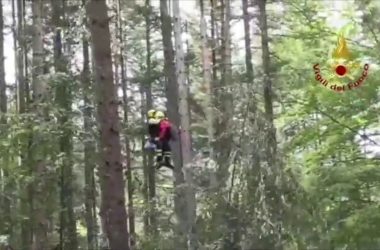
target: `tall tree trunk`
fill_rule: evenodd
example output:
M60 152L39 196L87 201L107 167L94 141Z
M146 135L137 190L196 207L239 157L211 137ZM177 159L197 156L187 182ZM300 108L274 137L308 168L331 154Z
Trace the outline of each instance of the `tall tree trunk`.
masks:
M5 215L9 214L9 220L11 226L9 232L10 236L9 241L9 245L16 247L21 247L16 243L20 242L13 239L18 239L13 231L13 228L18 225L16 224L20 221L12 218L12 206L16 207L17 203L15 200L14 191L17 188L13 179L10 179L5 188L4 193L8 195L10 201L8 206L7 204L8 211L5 211ZM15 101L16 110L18 110L18 102L17 79L18 75L17 70L18 70L17 63L17 32L16 9L15 2L16 1L12 0L12 25L11 30L12 28L13 41L14 63L16 83L16 89L14 94L16 102ZM12 161L18 161L18 156L12 155ZM1 12L1 16L3 16L3 9ZM6 161L4 165L9 165ZM7 126L5 131L8 130ZM3 122L6 124L6 120ZM7 102L9 100L6 100L6 104ZM5 160L7 160L8 156ZM6 97L6 90L5 95Z
M215 158L215 154L217 149L217 145L216 141L217 133L218 118L217 113L218 101L217 97L218 91L217 85L219 80L218 77L218 71L220 71L217 59L217 52L220 46L219 43L220 38L218 32L218 24L215 12L218 8L217 7L216 0L210 0L211 8L210 7L211 35L211 64L212 68L211 72L212 72L211 84L212 88L210 88L211 95L210 98L210 111L213 113L211 117L213 125L213 137L211 146L211 151L212 155L211 156Z
M273 124L273 112L272 89L272 81L270 75L270 62L269 45L268 28L267 24L266 5L266 0L262 0L258 2L260 13L260 18L259 20L261 32L262 58L263 68L265 76L264 89L265 112L267 117L266 117L269 123ZM274 146L268 154L268 160L274 157L276 153L276 142L271 146ZM272 129L271 133L275 132Z
M196 208L195 191L191 184L191 164L193 155L191 143L190 124L188 102L188 85L186 82L186 72L184 60L184 53L182 39L181 20L180 15L179 0L174 0L173 3L174 30L176 53L176 71L178 79L179 105L180 128L180 143L182 164L186 186L183 187L185 192L186 206L186 220L181 223L185 223L186 233L189 250L198 249L198 244L196 234L195 222L196 218Z
M30 50L27 40L25 36L26 19L28 15L28 9L32 9L34 8L27 8L33 6L33 3L27 4L26 0L23 0L22 10L23 10L22 20L23 26L23 36L22 41L24 64L24 73L25 94L26 108L28 112L33 111L31 110L32 102L31 94L32 92L31 87L33 79L33 75L30 72L28 68L30 64L28 55ZM27 234L23 235L29 238L22 238L26 240L23 245L26 249L31 249L33 242L33 236L35 232L35 228L34 226L35 222L34 213L34 193L33 182L29 181L27 188L27 193L25 202L26 206L24 207L28 210L25 210L28 218L27 225L25 229ZM27 176L32 176L34 171L33 160L33 135L30 135L26 143L27 147L25 151L21 152L21 157L25 159L25 164L27 171ZM33 9L31 14L33 15ZM33 47L32 50L33 53Z
M28 68L29 66L28 54L29 50L27 40L26 38L22 38L23 44L22 42L23 46L24 50L23 49L24 55L24 68L25 74L24 74L25 94L25 98L27 105L28 106L31 102L31 89L30 85L32 80L31 79L30 73ZM23 13L22 17L23 21L23 29L25 29L27 14L27 7L26 0L21 0L23 1L22 10L23 8ZM23 35L25 34L24 32Z
M56 89L56 101L59 107L65 111L60 114L59 121L63 133L59 140L59 145L62 155L60 170L60 195L61 203L60 226L60 241L61 249L74 250L78 248L78 243L76 229L76 221L73 208L73 184L72 137L72 132L70 124L69 114L71 113L72 97L71 91L66 79L62 78L58 84L59 84ZM67 61L63 53L62 34L61 30L63 27L63 22L62 18L64 17L62 2L54 0L51 1L52 9L52 22L55 28L54 45L54 64L55 72L67 73Z
M84 131L87 131L84 135L84 156L85 192L85 213L87 229L87 245L88 249L98 249L97 233L96 198L95 171L95 165L93 159L95 155L95 143L92 131L93 131L92 121L93 117L91 97L93 93L91 83L90 69L89 46L88 40L85 33L83 35L82 41L83 53L83 60L82 83L84 106L83 116L84 122ZM84 0L82 2L84 7Z
M1 120L3 124L6 120L5 115L7 112L7 104L6 85L5 77L4 58L5 60L4 53L4 23L3 8L3 4L4 3L0 2L0 27L1 31L0 36L0 104Z
M264 103L267 128L266 144L265 148L266 154L266 160L271 171L261 169L265 173L266 201L270 208L269 214L271 222L271 226L272 235L268 235L268 241L270 245L266 246L275 249L282 249L282 233L281 222L282 213L281 190L278 181L281 180L281 172L279 168L279 165L276 159L277 151L276 130L274 125L272 87L272 80L270 74L271 72L270 65L269 41L266 8L266 0L260 0L258 4L260 14L259 17L259 24L261 31L262 59L264 75Z
M101 215L105 224L106 233L111 250L129 250L129 237L127 223L127 215L125 207L125 187L123 177L123 171L120 138L120 126L118 114L118 102L116 96L116 89L113 78L109 22L109 18L107 14L107 6L105 0L91 0L87 7L87 13L91 34L94 59L98 101L98 115L100 124L101 136L101 154L102 160L101 173L103 181Z
M205 101L205 106L207 110L207 124L208 138L210 154L210 158L213 159L214 155L213 153L214 129L214 115L213 107L212 74L212 53L209 44L209 40L207 34L207 22L204 15L204 1L200 0L201 17L200 26L202 45L202 59L203 75L203 79L206 90L207 97L205 98L206 102Z
M5 117L4 117L7 111L7 105L6 86L5 76L4 59L5 59L4 54L4 23L3 8L3 4L4 3L0 2L0 26L1 30L0 37L0 105L1 119L3 123Z
M23 1L17 1L17 42L18 46L17 51L17 56L16 60L18 68L17 71L18 94L18 109L20 113L24 113L25 111L25 89L24 66L24 52L23 25L24 27L23 20L24 10Z
M142 190L144 202L145 207L148 208L149 206L149 193L148 166L148 161L146 152L144 148L144 145L146 141L145 136L145 134L141 134L141 146L143 163L143 183ZM142 126L144 127L146 123L145 122L146 113L147 111L145 97L145 87L141 85L140 88L141 104L141 108ZM143 217L143 223L144 233L145 237L149 237L149 214L144 212Z
M102 211L102 205L103 191L101 190L106 190L105 183L105 178L102 177L106 175L105 174L103 166L102 145L101 134L100 132L95 135L96 140L95 142L96 156L95 154L96 162L96 175L98 178L99 188L101 196L100 199L99 212L100 224L98 229L100 234L99 245L100 249L107 250L109 247L107 232L106 227L106 221L107 217L101 215ZM95 56L93 50L93 43L91 49L91 65L92 73L93 91L92 91L95 95L94 100L90 99L91 95L89 95L89 99L93 105L94 108L99 105L98 96L99 94L97 84L96 66L95 61ZM99 115L99 108L96 115L94 113L96 125L93 125L101 132L101 118ZM87 25L89 28L89 22L87 19ZM87 0L84 1L88 2ZM96 209L93 210L96 211Z
M186 79L188 86L189 89L191 85L190 68L190 64L191 52L192 50L188 38L186 38L184 44L185 42L186 47L186 51L184 51L185 55L184 57L186 58L184 60L185 62ZM187 21L185 21L184 24L184 32L185 34L189 34L188 26L189 26ZM189 106L189 111L190 119L191 121L191 115L190 108Z
M166 92L167 104L166 102L168 117L178 128L180 125L180 118L178 112L178 84L176 75L176 71L174 63L174 53L172 41L172 27L171 18L169 14L167 0L160 0L161 26L165 61L164 66L164 71L167 78L166 87ZM183 188L179 188L185 184L184 176L182 170L182 162L180 146L180 142L177 140L171 144L174 164L175 186L175 194L174 198L175 206L175 212L178 219L177 226L175 230L176 234L175 241L176 239L176 249L186 249L186 237L187 231L186 222L186 201Z
M251 45L250 24L250 17L248 11L248 0L242 0L243 10L244 31L245 43L245 57L246 73L247 89L252 89L252 85L254 80L253 70L252 57ZM254 147L253 152L255 152L254 161L254 165L258 170L259 168L260 159L259 159L257 143L254 143L253 146ZM255 116L257 112L256 102L255 98L251 98L251 96L250 95L249 109L253 114Z
M219 13L213 13L215 20L215 33L217 33L217 17L220 17L221 29L220 35L221 45L218 49L221 55L220 64L220 86L216 92L218 109L217 117L216 136L215 149L218 156L216 160L218 164L217 178L220 189L219 193L216 199L217 206L214 212L215 220L220 224L218 232L223 235L222 248L234 250L239 248L239 237L236 230L239 226L238 221L234 215L233 205L225 199L227 181L229 177L229 169L232 164L231 156L233 141L233 132L234 128L233 119L234 110L232 93L233 89L232 80L231 47L231 33L230 28L231 10L231 0L218 0ZM214 7L216 7L215 1L213 1Z
M15 75L14 73L16 88L14 92L14 99L16 100L15 105L16 110L18 110L18 101L17 80L18 73L17 72L18 68L17 63L17 31L16 8L15 0L12 0L11 2L12 16L12 22L11 26L13 42L13 49L14 63Z
M212 48L212 74L213 84L214 86L217 80L217 68L216 53L218 45L218 37L216 33L217 29L217 25L215 13L216 5L216 1L218 0L210 0L211 2L210 14L211 20L211 28Z
M149 230L155 240L157 236L158 231L157 230L156 207L156 198L155 200L156 192L156 187L155 174L156 170L154 166L153 155L151 152L148 156L147 172L148 190L149 226ZM151 29L151 9L150 0L146 0L146 6L147 10L145 18L146 24L146 47L147 51L146 60L146 68L147 66L146 77L147 81L145 82L143 88L145 93L146 99L146 111L145 109L143 117L145 117L147 111L153 108L152 84L151 63L151 39L150 35Z
M131 155L130 142L126 131L124 136L125 140L126 160L127 169L126 172L127 181L128 199L128 217L130 237L130 241L131 249L134 249L136 236L135 231L135 217L133 201L134 189L134 185L132 181L132 174ZM127 85L127 75L126 61L124 57L124 47L125 45L123 27L121 15L121 0L118 0L118 21L117 23L119 35L120 55L119 54L121 73L121 81L123 96L123 106L124 120L124 124L129 124L128 117L128 108Z
M253 72L252 55L251 46L250 23L250 17L248 11L248 0L242 0L243 12L244 31L245 49L245 55L246 77L246 87L244 90L248 91L252 89L252 85L254 80ZM254 190L257 185L258 184L254 184L254 180L258 177L255 173L260 169L260 161L259 148L258 143L252 143L252 150L253 154L252 158L253 164L253 168L249 169L247 175L247 185L249 194L254 193ZM250 91L247 103L247 111L250 111L252 116L255 117L255 122L257 119L257 107L256 100L254 96L254 93ZM253 201L249 198L252 202L250 203L253 205ZM258 129L256 133L259 133ZM255 141L259 141L257 138ZM245 134L242 135L244 138Z
M144 148L145 140L145 133L143 133L141 137L141 146L143 162L143 185L142 189L144 200L145 209L149 207L149 191L148 168L147 155ZM145 22L146 50L146 54L147 68L146 77L149 78L150 72L150 13L150 0L145 0L145 7L146 11L145 16ZM141 116L142 126L145 127L145 119L147 110L145 98L146 92L147 87L145 82L140 84L139 88L141 96ZM148 237L149 231L149 216L148 212L143 214L143 219L144 233L146 237Z
M248 0L242 0L243 17L244 27L244 32L245 50L245 54L246 74L246 78L249 83L252 83L253 79L253 73L252 56L251 47L250 26L250 17L248 11Z
M247 101L246 116L250 116L253 117L253 125L252 123L254 134L252 135L254 143L251 144L252 150L251 149L252 154L251 158L252 162L251 166L246 170L246 185L247 189L245 198L246 206L249 207L250 214L255 214L255 210L257 207L258 200L254 194L258 185L258 181L259 177L257 174L260 170L261 165L260 152L260 140L258 135L260 132L257 126L257 120L261 119L257 113L257 106L256 99L252 90L253 89L254 80L252 60L251 41L250 28L250 17L248 11L248 0L242 0L244 29L245 51L246 80L246 87L242 89L249 94L245 96L247 96ZM245 138L245 128L246 124L244 121L241 138ZM252 240L252 242L256 243L256 240ZM253 223L257 223L256 221Z
M234 124L233 123L234 106L233 99L233 87L231 48L231 30L230 26L231 14L231 0L221 0L222 10L221 16L222 22L222 33L221 31L222 38L221 57L222 61L221 80L221 86L225 89L219 92L219 102L221 106L222 114L222 120L219 125L221 129L218 134L221 138L217 145L224 145L217 150L221 155L219 163L219 181L221 181L221 185L223 185L229 174L229 168L231 164L235 164L231 158L232 147L234 138L232 133ZM239 218L233 215L237 213L239 204L237 198L226 203L226 211L227 215L225 221L227 228L228 228L226 237L224 239L224 249L238 250L241 249L240 244L240 227ZM232 183L230 188L232 191L233 185L233 180L234 176L231 177Z
M218 96L218 102L222 111L218 118L219 121L217 134L219 138L217 141L218 146L218 152L220 155L217 161L219 166L218 175L218 179L221 186L225 185L226 180L228 177L229 158L232 147L232 125L233 111L232 90L231 86L232 80L231 49L230 20L230 0L221 0L221 4L222 32L221 31L222 38L221 55L222 59L221 70L221 80L220 84L224 91L219 91Z
M130 144L127 132L125 134L126 160L127 167L126 174L127 179L128 201L128 211L129 227L131 238L131 248L134 249L136 236L135 229L135 224L134 207L133 203L134 187L132 180L133 174L132 176L131 153ZM126 82L127 80L125 64L123 56L123 51L121 51L121 68L122 76L121 76L123 96L124 112L124 120L125 124L128 124L128 113L127 84Z
M180 140L172 141L172 149L174 164L175 186L175 211L178 218L176 233L176 249L196 249L195 229L193 224L195 219L195 199L194 194L189 186L190 179L188 171L183 172L183 163L188 164L191 162L191 143L189 129L189 117L181 117L181 115L188 115L187 101L186 96L186 87L181 86L180 91L184 98L181 102L180 114L179 111L179 88L174 61L174 53L172 41L172 25L166 0L160 0L161 24L165 61L164 68L165 74L168 80L166 87L167 107L169 119L178 127L182 126ZM183 53L182 48L182 59L180 59L182 67L180 80L185 84ZM177 24L176 32L180 34L178 23ZM176 11L178 14L178 3L176 3ZM175 21L180 22L179 15ZM182 141L185 151L182 150ZM177 43L181 43L181 41L177 39ZM186 176L187 183L184 181ZM182 155L184 151L186 155ZM186 165L185 169L189 167Z
M18 100L18 110L21 115L26 112L27 99L26 99L29 94L26 81L26 76L25 61L24 56L26 53L26 43L24 37L24 22L25 8L24 1L17 1L17 56L16 61L18 69L17 70ZM21 191L20 198L20 208L23 218L28 218L23 220L21 224L21 249L24 250L30 249L31 242L32 236L32 228L31 221L29 217L31 208L31 204L29 201L30 197L29 197L31 186L29 182L26 186L26 190ZM25 175L29 177L29 163L27 158L28 154L29 146L29 139L20 142L20 145L27 144L27 146L20 147L20 167L26 168Z
M12 180L10 179L8 165L9 160L8 156L5 154L1 157L3 165L0 169L0 209L0 234L3 235L12 236L12 228L11 205L12 189L10 189ZM2 136L6 135L7 126L6 125L7 102L6 87L5 75L4 58L4 24L3 7L3 3L0 2L0 67L0 122L3 128L0 132Z
M33 214L35 218L33 225L34 236L33 245L33 250L48 249L48 239L47 235L48 229L48 220L46 214L46 182L45 178L48 171L46 163L46 144L44 136L39 130L33 134L33 143L31 155L34 176L33 195ZM36 117L40 123L46 122L47 115L47 111L43 104L46 98L47 90L45 81L41 78L44 72L44 61L43 38L43 24L42 20L43 4L42 0L36 0L32 2L33 23L34 31L32 39L32 44L33 56L32 63L33 67L32 76L33 100L33 107Z
M149 206L149 191L148 168L147 155L145 151L144 146L146 140L145 138L145 134L141 134L141 146L143 162L142 161L143 167L143 184L142 191L144 200L144 204L147 209ZM141 108L142 126L144 127L145 123L145 119L147 110L145 100L145 88L144 86L140 86L141 104ZM144 234L147 238L149 234L149 214L144 212L143 217L143 222Z

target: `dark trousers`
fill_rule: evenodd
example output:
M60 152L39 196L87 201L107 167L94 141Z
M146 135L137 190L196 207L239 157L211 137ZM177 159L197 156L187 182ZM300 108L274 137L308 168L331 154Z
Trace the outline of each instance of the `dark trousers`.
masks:
M160 141L157 143L156 156L156 160L157 162L162 164L163 163L164 165L169 167L172 168L171 161L171 148L169 142L170 141Z

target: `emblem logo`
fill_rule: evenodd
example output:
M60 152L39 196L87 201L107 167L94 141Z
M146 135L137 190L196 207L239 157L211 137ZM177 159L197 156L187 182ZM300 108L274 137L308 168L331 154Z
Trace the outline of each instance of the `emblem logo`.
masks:
M360 71L361 65L360 61L354 59L352 55L347 46L346 40L341 33L338 38L337 46L332 53L332 59L330 63L327 71L322 76L321 69L319 63L315 64L313 67L315 75L315 79L324 86L334 91L338 92L342 92L347 90L351 90L358 87L362 85L368 74L369 64L364 64L363 69L361 72ZM361 75L358 79L359 71Z

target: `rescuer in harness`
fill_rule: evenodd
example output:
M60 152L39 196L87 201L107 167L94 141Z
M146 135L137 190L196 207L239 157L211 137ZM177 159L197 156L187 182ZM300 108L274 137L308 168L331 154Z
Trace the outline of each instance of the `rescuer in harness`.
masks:
M171 148L169 142L171 139L175 139L172 136L172 125L168 119L163 112L159 111L157 111L155 115L156 119L160 120L159 127L159 133L157 147L156 151L157 157L156 159L158 164L156 169L160 169L163 165L171 169L175 169L171 163Z
M145 145L145 149L148 150L153 150L153 151L157 149L157 145L159 134L159 128L160 120L156 118L156 110L150 109L147 114L148 118L148 131L149 137Z
M168 119L162 111L150 110L148 112L148 127L149 139L145 145L145 149L150 150L155 150L156 156L156 162L157 170L164 166L169 167L167 168L173 169L171 162L171 150L169 142L171 139L175 139L172 136L172 126Z

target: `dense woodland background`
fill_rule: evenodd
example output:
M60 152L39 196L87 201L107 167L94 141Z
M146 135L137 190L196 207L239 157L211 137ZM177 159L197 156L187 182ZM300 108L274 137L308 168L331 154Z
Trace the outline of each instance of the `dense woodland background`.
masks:
M50 0L2 0L0 12L0 110L0 249L28 250L75 249L104 250L163 250L208 249L233 250L380 249L380 168L378 163L380 141L376 136L379 120L378 64L380 47L379 28L380 1L372 0L321 1L292 0ZM337 93L325 88L315 80L313 65L320 62L326 75L331 71L328 65L339 31L345 35L351 53L370 66L368 77L362 86L352 91ZM152 156L143 150L146 134L146 111L152 107L166 108L170 119L178 129L178 137L173 143L174 174L170 169L154 170Z

